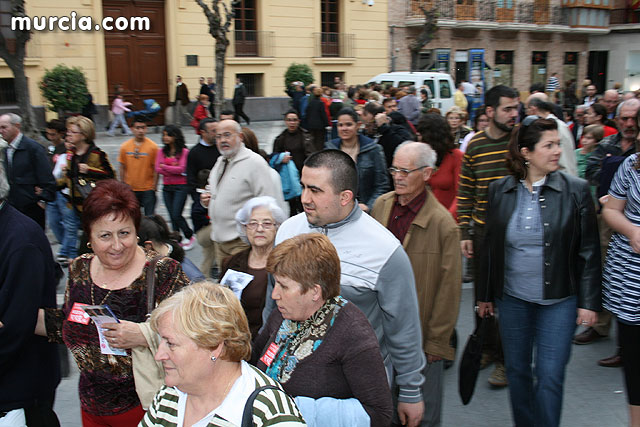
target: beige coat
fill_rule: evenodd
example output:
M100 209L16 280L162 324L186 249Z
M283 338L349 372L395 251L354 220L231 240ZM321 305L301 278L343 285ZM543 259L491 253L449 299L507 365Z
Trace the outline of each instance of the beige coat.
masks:
M459 233L457 225L445 207L440 204L431 191L427 189L427 199L410 226L403 242L403 246L410 259L414 273L419 304L423 341L423 348L425 353L451 360L455 358L455 350L449 345L450 337L457 321L461 292L461 269L462 265ZM387 227L396 196L393 191L381 196L377 199L370 215Z

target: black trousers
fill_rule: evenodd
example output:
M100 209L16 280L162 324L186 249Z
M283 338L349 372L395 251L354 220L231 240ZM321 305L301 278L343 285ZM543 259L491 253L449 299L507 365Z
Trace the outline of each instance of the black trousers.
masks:
M55 398L55 390L48 395L38 400L31 406L24 408L27 427L60 427L59 421L53 409Z
M243 112L243 108L244 104L234 104L235 115L234 116L234 120L240 123L240 122L239 118L242 117L249 126L250 122L250 118Z

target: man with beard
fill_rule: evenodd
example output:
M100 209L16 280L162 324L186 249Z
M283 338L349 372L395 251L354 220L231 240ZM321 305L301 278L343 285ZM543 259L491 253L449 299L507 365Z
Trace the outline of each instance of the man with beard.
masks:
M483 239L488 189L490 183L509 174L506 159L509 140L518 115L518 93L513 89L499 84L488 91L485 96L486 114L490 120L489 127L484 131L478 132L470 141L464 156L460 177L457 212L461 235L461 247L463 255L474 262L474 274L477 275L481 270L474 255L474 248L478 247ZM504 361L496 318L486 318L487 326L483 351L483 362L485 366L492 361L496 363L496 368L487 381L495 387L503 387L507 385Z
M258 154L245 147L241 126L233 120L223 120L218 124L215 139L220 154L209 176L209 192L201 193L201 202L203 206L208 207L211 221L211 238L215 243L216 262L218 266L222 265L222 260L243 250L249 246L240 238L236 227L235 214L249 199L260 196L270 196L278 199L283 197L270 178L270 168L267 162Z
M387 167L391 166L395 150L401 143L413 139L408 131L402 126L391 123L385 112L385 107L378 102L372 101L364 106L361 117L365 125L365 135L369 137L382 146L384 151Z

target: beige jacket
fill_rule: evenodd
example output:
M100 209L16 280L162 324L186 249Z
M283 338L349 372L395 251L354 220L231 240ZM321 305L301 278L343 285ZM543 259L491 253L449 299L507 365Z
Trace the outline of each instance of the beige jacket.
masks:
M403 246L410 259L414 273L419 306L423 340L423 348L425 353L451 360L455 358L455 350L448 344L457 320L461 293L461 270L462 266L459 231L457 225L445 207L440 204L431 191L427 189L427 198L410 227L403 242ZM387 227L396 196L393 191L381 196L377 199L370 215Z

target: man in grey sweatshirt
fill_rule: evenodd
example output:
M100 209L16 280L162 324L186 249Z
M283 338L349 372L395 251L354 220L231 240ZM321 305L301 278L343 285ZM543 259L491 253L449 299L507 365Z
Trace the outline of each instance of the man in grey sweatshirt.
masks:
M376 334L391 384L399 386L397 410L400 423L411 427L420 425L424 408L420 387L424 380L421 371L425 365L416 292L413 271L408 257L399 241L383 226L360 209L355 198L358 182L356 166L350 156L338 150L325 150L311 155L306 161L301 174L303 212L281 224L276 237L276 244L296 235L304 233L320 232L328 236L336 248L341 262L341 295L356 305L366 315ZM268 291L264 318L275 307Z

